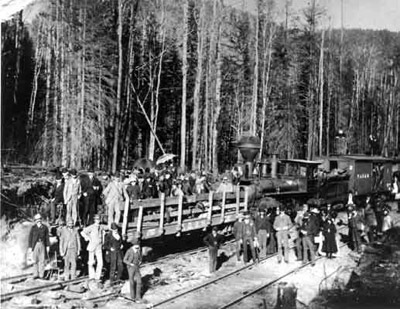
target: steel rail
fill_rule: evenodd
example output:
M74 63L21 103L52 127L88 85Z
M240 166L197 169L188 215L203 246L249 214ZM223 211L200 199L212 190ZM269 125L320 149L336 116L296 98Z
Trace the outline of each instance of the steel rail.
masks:
M230 307L253 295L264 289L269 287L288 276L298 271L311 264L311 262L306 262L308 263L303 264L292 270L273 280L254 289L250 291L246 291L245 295L241 296L222 306L217 309L225 309ZM321 259L325 257L321 256L318 256L315 260L316 261ZM346 243L339 247L341 248L347 245Z
M88 277L89 276L85 276L83 277L82 277L70 280L57 282L30 288L15 291L7 293L2 294L0 295L1 301L3 301L15 296L20 295L24 295L36 293L45 290L54 289L52 288L60 287L60 288L68 284L81 282L87 279Z
M154 261L148 262L143 263L143 265L152 265L157 264L157 263L162 261L171 259L184 255L194 255L192 254L203 252L208 250L208 248L207 246L203 246L203 247L193 249L186 251L175 253L160 257ZM230 240L226 242L225 242L222 247L224 247L231 244L235 242L235 240Z
M152 308L158 307L166 303L172 302L177 299L181 297L194 292L212 284L219 281L237 274L244 270L250 269L257 266L262 263L278 255L278 253L274 253L260 260L259 259L259 263L253 263L240 268L234 271L206 282L190 289L166 299L152 305ZM290 274L310 264L310 262L300 266L300 267L293 270ZM294 245L288 249L292 250L297 247ZM322 259L322 255L316 258L316 260ZM342 228L338 230L346 229L345 227ZM339 247L347 246L345 244ZM276 279L281 281L281 278ZM248 293L243 299L247 297ZM287 273L283 278L288 275Z
M0 282L10 281L13 280L17 280L27 278L33 275L33 273L26 273L24 274L23 274L7 277L0 278Z
M257 265L270 259L277 256L277 253L274 253L260 260L258 264L254 263L247 265L233 271L222 276L216 278L212 280L199 285L174 296L152 305L153 308L164 304L172 301L183 296L191 293L198 290L215 283L219 281L232 276L244 270L250 269L257 266ZM293 250L294 247L289 248Z

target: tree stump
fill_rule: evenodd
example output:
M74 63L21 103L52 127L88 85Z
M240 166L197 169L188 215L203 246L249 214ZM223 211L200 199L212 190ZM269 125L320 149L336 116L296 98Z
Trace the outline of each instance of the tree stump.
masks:
M297 289L293 284L289 284L286 282L280 282L278 286L278 294L276 306L275 308L284 309L295 309L296 307Z

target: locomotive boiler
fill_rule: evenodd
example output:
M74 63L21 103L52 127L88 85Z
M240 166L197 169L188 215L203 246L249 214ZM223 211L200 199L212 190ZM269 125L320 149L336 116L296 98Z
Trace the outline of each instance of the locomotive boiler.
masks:
M249 194L249 202L251 206L257 206L257 202L266 197L271 197L282 202L295 201L302 203L313 197L317 194L318 187L317 168L321 161L312 161L296 159L291 159L279 160L276 154L271 154L268 159L258 160L254 160L260 149L260 140L254 136L243 136L237 144L244 162L241 164L243 173L243 177L240 184L245 187Z

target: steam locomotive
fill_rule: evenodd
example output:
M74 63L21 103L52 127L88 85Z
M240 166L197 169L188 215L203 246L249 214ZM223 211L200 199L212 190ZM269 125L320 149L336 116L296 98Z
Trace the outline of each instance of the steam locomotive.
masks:
M271 197L286 204L303 203L310 201L316 202L320 205L325 204L331 204L335 209L347 204L348 194L352 192L355 200L364 198L368 195L390 195L393 174L399 171L400 159L393 159L379 156L357 155L349 155L343 154L327 157L317 161L313 161L297 159L288 159L280 160L273 154L267 159L256 161L255 159L260 149L260 140L254 136L243 136L237 144L244 161L241 165L243 172L243 179L240 184L246 187L249 192L249 203L254 206L263 198Z

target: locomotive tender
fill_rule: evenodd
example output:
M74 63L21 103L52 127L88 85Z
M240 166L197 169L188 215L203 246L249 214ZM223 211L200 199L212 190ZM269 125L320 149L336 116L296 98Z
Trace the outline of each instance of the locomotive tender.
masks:
M243 136L238 143L238 147L245 162L241 165L244 172L244 178L240 185L248 186L249 200L253 206L257 206L256 202L265 197L272 197L287 204L288 202L300 204L312 199L323 204L331 204L334 208L347 204L348 195L351 191L355 199L362 199L369 195L390 195L391 186L393 173L399 169L399 159L392 159L379 156L357 155L339 155L331 156L315 161L296 159L290 159L278 160L275 154L268 159L256 161L255 158L260 148L260 142L258 138L253 136Z

